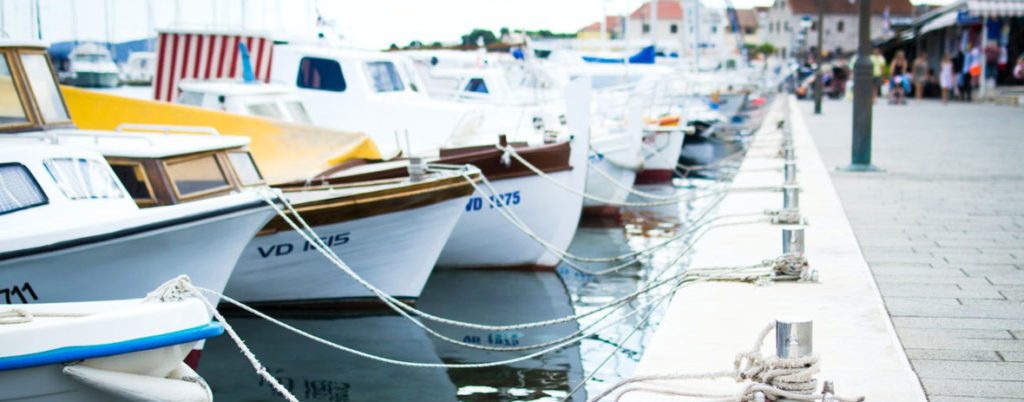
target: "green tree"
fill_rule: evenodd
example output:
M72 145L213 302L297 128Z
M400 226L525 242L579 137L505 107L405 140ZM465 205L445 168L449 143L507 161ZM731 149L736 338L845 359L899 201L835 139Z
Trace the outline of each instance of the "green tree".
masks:
M486 29L476 28L466 35L462 35L462 46L476 46L477 44L478 38L482 38L485 45L490 45L499 41L492 31Z

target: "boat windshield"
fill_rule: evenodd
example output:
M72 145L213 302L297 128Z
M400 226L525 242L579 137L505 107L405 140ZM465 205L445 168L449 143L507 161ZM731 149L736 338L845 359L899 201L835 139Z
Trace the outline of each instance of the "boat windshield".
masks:
M74 57L74 61L87 62L95 62L93 63L104 62L108 60L108 59L105 55L99 54L79 54Z
M20 57L32 92L36 100L39 111L42 116L44 123L65 122L69 120L69 116L47 59L44 53L22 53Z
M123 198L124 193L106 163L94 160L81 158L55 158L44 161L46 169L65 195L71 200Z
M303 105L300 101L288 101L283 103L292 119L292 122L304 124L313 124L312 120Z
M9 62L6 54L0 54L2 61L0 64L0 125L11 125L24 124L28 122L27 116L16 88L13 76L9 67Z
M255 103L247 105L248 111L254 115L276 120L284 120L284 114L276 103Z
M394 64L388 61L375 61L366 63L366 68L372 85L377 92L391 92L404 91L405 87L403 82Z

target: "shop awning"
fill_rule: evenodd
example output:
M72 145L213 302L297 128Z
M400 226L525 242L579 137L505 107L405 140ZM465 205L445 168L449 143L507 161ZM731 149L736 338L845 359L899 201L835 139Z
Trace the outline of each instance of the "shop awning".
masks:
M967 8L970 15L980 17L1013 17L1024 16L1024 0L967 0Z
M945 28L957 24L957 13L953 11L942 14L921 26L920 32L923 34L932 31Z

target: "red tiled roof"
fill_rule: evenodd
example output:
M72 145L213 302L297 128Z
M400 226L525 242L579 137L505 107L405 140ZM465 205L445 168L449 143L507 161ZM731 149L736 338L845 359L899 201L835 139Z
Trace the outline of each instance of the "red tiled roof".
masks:
M606 16L606 29L608 33L610 33L619 30L621 18L617 16ZM600 31L600 22L594 22L580 29L578 32L596 32Z
M913 6L909 0L871 0L871 10L872 14L882 14L888 7L890 15L913 15ZM830 14L857 14L859 11L859 0L825 0L825 13ZM818 10L818 0L786 0L788 7L792 10L794 14L817 14Z
M758 26L758 19L754 9L736 9L737 17L740 26L744 28L752 28L756 29Z
M657 16L658 20L681 20L683 16L683 11L679 1L671 0L657 0ZM641 19L650 19L650 2L645 2L644 4L632 13L629 18L634 20Z

